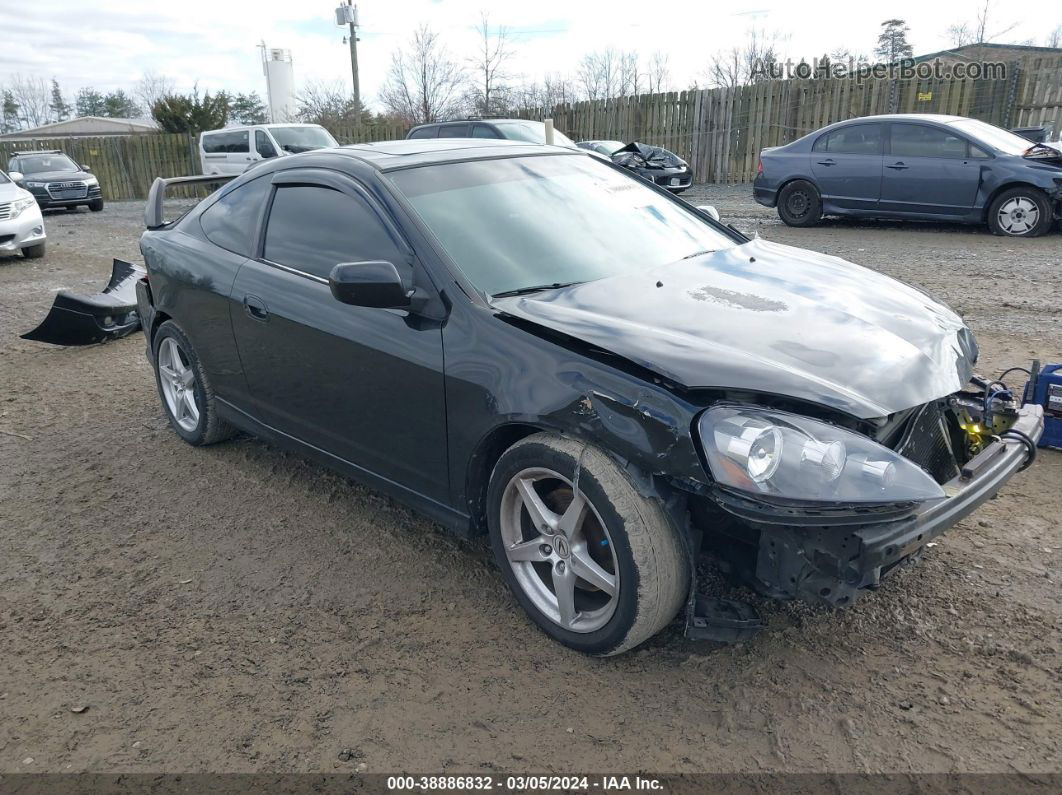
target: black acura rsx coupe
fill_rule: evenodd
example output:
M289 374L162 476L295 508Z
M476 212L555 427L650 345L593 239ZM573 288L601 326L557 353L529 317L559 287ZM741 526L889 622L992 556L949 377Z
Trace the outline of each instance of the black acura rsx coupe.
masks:
M697 621L696 558L712 548L736 575L770 596L846 604L989 497L1030 460L1043 426L1040 407L1019 407L1004 385L975 377L976 343L959 317L918 290L837 258L747 238L652 184L584 152L513 141L408 140L310 152L258 164L172 222L162 219L168 179L153 185L141 245L148 276L137 284L138 304L164 410L175 432L194 446L221 442L239 429L301 452L368 483L464 535L488 532L503 575L531 619L555 640L589 654L615 654L647 640L681 613L689 629Z

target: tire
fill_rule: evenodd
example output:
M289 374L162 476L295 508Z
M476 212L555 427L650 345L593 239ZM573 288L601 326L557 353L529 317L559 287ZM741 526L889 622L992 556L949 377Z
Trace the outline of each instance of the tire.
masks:
M36 245L25 247L20 250L24 258L31 259L38 259L44 257L46 250L46 243L41 243Z
M809 227L817 225L820 221L822 216L822 206L820 194L813 184L805 180L794 180L783 187L779 194L777 205L778 214L785 224L795 227Z
M1052 208L1045 194L1037 188L1020 186L1002 192L990 205L986 219L988 228L993 234L1012 237L1036 237L1047 233L1053 225Z
M657 633L673 619L686 600L691 576L682 540L660 501L641 495L624 469L601 448L553 434L537 433L518 442L501 456L492 474L487 497L489 531L495 558L511 590L534 623L553 639L582 653L605 656L628 651ZM580 523L569 522L576 480L585 505ZM571 595L566 616L557 592L567 581ZM533 522L528 500L536 505L542 523ZM525 497L527 487L535 494Z
M189 340L177 324L168 320L159 327L152 342L153 346L156 382L163 408L172 428L183 440L194 446L210 445L232 437L236 431L218 416L215 397L206 374ZM175 353L182 368L172 366ZM181 388L177 390L179 380Z
M98 199L90 202L88 205L89 210L93 212L98 212L104 210L104 203L102 199Z

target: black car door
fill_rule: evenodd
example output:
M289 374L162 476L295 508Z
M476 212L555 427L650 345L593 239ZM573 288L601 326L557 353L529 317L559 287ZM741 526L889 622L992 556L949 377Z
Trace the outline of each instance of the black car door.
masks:
M843 126L816 139L811 154L811 170L824 201L842 208L872 210L878 207L882 177L882 149L883 125L879 123L862 123Z
M968 214L976 202L981 179L981 167L987 158L986 154L960 136L940 127L926 124L894 121L889 124L888 151L885 157L881 201L883 210L928 215L963 216Z
M247 261L238 273L233 293L233 328L248 385L251 413L269 426L438 502L448 498L441 324L408 311L359 307L338 302L332 295L326 277L337 263L372 260L388 260L419 289L426 289L411 250L385 212L351 177L322 169L291 169L274 174L272 199L256 257Z

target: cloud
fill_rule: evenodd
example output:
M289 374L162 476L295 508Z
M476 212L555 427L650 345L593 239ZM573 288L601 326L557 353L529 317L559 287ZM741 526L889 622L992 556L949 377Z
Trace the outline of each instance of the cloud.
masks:
M349 81L349 50L341 43L345 30L335 26L331 0L310 3L287 0L183 0L177 3L148 3L138 0L34 0L3 19L4 45L0 49L0 86L13 72L58 79L69 97L88 84L100 90L129 89L145 70L171 76L181 90L199 89L266 92L257 43L292 50L296 85L312 81ZM534 79L547 72L574 72L583 53L607 47L637 50L647 58L657 49L669 54L677 89L703 78L704 67L713 52L739 44L750 25L764 26L785 36L787 55L811 58L839 47L870 52L885 14L878 5L846 2L793 3L788 0L758 0L751 11L715 3L656 0L574 3L569 0L491 3L480 0L361 0L359 58L363 94L371 104L385 76L392 51L404 45L416 24L426 22L439 32L452 55L459 60L475 52L475 25L482 9L490 9L492 24L503 24L512 30L514 56L508 71ZM907 18L916 52L931 52L948 45L945 30L953 21L973 16L973 8L961 0L933 4L898 0L889 4L888 15ZM1023 21L1021 13L1000 5L995 11L1001 26L1017 21L1013 40L1035 39L1062 20L1062 10L1050 24Z

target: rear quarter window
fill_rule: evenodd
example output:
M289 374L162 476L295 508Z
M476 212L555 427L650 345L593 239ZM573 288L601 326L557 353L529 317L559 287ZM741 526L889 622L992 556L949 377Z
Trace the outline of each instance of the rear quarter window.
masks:
M271 187L270 175L265 175L239 186L215 202L200 215L200 224L204 234L210 242L236 254L249 257L254 256L253 248L261 212Z
M408 136L411 139L416 139L435 138L437 134L438 128L436 127L429 127L425 128L414 129Z
M210 154L221 153L247 153L249 149L249 135L247 130L202 134L202 141L203 151Z

